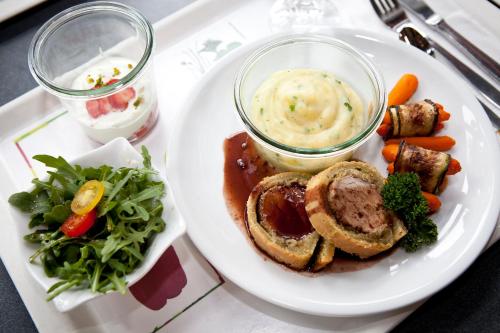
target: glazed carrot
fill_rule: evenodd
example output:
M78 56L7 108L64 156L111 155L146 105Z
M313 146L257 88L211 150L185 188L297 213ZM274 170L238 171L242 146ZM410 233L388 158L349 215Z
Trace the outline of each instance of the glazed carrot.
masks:
M442 122L438 122L435 127L434 130L437 131L438 131L444 128L444 124Z
M461 167L460 162L455 159L452 158L450 161L447 172L445 173L448 175L453 175L461 171Z
M386 161L391 162L395 161L396 159L399 148L399 144L389 144L391 145L386 145L382 150L382 154L384 157Z
M436 102L436 106L438 109L438 121L442 122L445 121L449 120L451 116L448 112L444 110L444 108L441 104L437 103Z
M442 183L439 185L438 189L438 193L443 193L446 188L448 184L448 178L446 175L443 179Z
M404 74L398 81L389 94L388 103L389 106L393 105L397 105L406 103L416 91L418 86L418 80L416 76L412 74Z
M427 201L429 208L429 212L430 214L434 213L439 209L441 205L441 201L440 200L436 195L426 192L422 192L422 194Z
M391 162L389 165L388 163L387 170L389 174L393 174L394 172L394 162Z
M450 149L455 145L455 141L452 137L448 136L438 136L434 137L407 137L390 139L385 141L385 145L398 144L403 140L407 142L406 143L424 148L433 150L438 151L446 151Z
M382 123L383 124L391 125L391 119L390 115L388 111L385 111L384 117Z
M385 137L389 132L391 128L391 126L387 124L381 124L377 130L377 132L380 136Z

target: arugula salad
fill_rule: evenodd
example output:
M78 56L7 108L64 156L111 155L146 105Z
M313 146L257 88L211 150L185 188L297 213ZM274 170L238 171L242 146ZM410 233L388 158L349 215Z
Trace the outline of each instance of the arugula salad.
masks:
M144 145L141 152L143 157L143 168L122 167L117 169L104 165L97 168L71 165L63 158L46 155L35 155L34 159L56 170L48 172L49 178L45 181L33 179L34 189L30 192L22 192L11 195L8 202L23 212L30 214L29 227L36 230L23 238L27 241L40 245L29 259L31 263L39 258L47 277L56 277L61 280L49 288L47 301L71 288L88 288L94 292L104 293L113 290L126 293L125 275L131 273L144 260L144 254L154 235L163 231L166 223L161 216L163 208L161 199L165 194L165 186L163 182L155 180L156 171L151 167L151 158Z

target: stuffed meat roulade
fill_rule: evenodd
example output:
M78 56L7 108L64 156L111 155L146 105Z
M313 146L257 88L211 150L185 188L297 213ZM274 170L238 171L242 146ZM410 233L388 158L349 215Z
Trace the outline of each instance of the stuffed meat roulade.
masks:
M309 175L295 172L286 172L265 178L254 187L247 202L246 211L246 224L249 235L259 249L276 261L296 270L319 271L332 261L334 253L334 247L332 243L322 238L314 229L310 222L305 209L304 197Z
M374 167L362 162L339 162L311 178L307 185L306 194L306 210L312 224L318 233L337 247L346 252L364 258L372 256L389 249L408 232L402 222L390 211L384 209L382 197L380 193L384 183L384 179Z

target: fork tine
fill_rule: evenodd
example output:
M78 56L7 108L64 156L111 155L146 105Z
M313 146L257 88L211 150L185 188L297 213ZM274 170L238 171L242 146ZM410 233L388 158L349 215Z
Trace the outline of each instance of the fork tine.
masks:
M389 5L387 0L380 0L380 1L386 10L388 14L392 9L394 8Z
M387 2L390 8L393 9L398 8L399 6L398 0L387 0Z
M379 1L381 0L370 0L371 3L378 16L383 16L386 12L386 11L382 6Z
M399 6L398 0L370 0L372 5L380 19L387 25L392 28L403 22L407 19L406 15L402 7Z

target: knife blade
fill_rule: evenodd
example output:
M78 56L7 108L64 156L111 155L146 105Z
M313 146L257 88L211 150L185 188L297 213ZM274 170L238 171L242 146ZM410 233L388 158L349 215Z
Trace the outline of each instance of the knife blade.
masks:
M434 30L441 34L466 56L486 73L498 84L500 84L500 65L492 58L486 54L469 41L450 26L446 22L440 15L436 13L422 0L400 0L400 3L407 9Z

